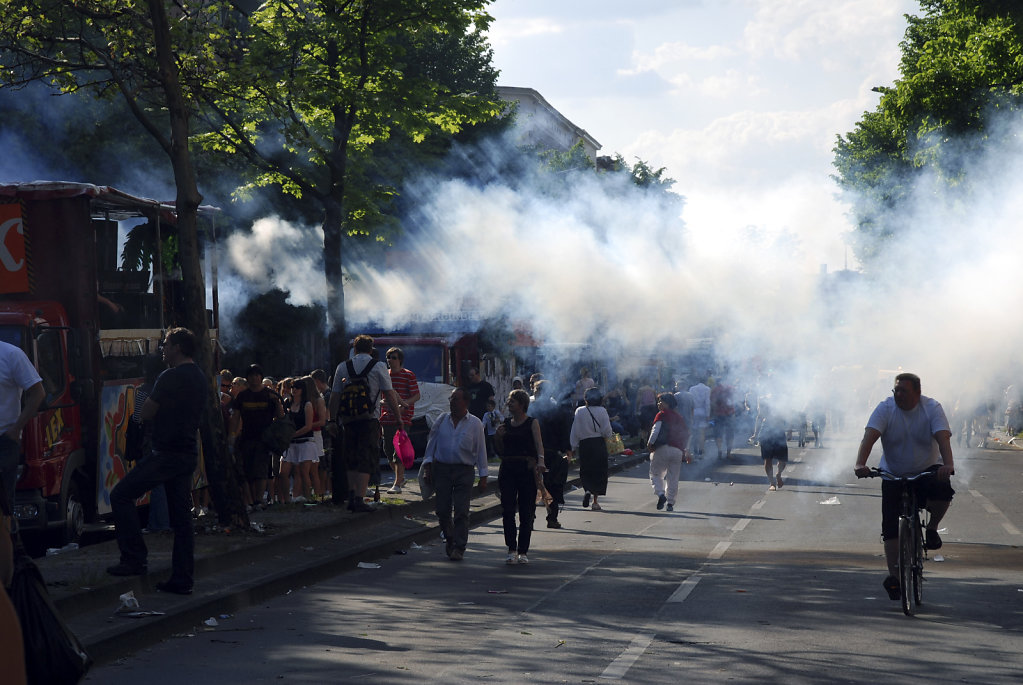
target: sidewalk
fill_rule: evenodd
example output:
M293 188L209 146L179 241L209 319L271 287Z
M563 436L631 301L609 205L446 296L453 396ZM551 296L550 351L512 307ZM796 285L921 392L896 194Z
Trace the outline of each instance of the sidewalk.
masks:
M355 514L334 505L282 505L249 515L255 529L228 533L200 520L195 532L195 592L189 596L158 593L154 585L169 576L172 537L169 533L147 534L149 574L139 577L119 578L106 574L105 569L120 560L115 540L36 559L57 608L98 664L109 662L179 633L191 633L206 620L229 614L302 586L320 581L369 561L436 539L439 535L432 501L423 502L411 473L402 495L387 496L381 489L381 502L373 513ZM496 485L497 464L493 464L491 484L485 495L474 491L471 509L471 525L477 525L501 515ZM164 612L160 615L131 618L118 614L121 594L133 592L141 611ZM629 456L611 457L610 473L618 472L648 459L644 452ZM568 485L578 485L578 468L572 465Z

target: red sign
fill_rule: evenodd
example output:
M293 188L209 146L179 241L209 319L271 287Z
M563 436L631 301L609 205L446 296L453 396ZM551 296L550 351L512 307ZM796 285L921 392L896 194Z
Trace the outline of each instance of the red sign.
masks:
M21 203L0 203L0 293L29 292L30 287L22 211Z

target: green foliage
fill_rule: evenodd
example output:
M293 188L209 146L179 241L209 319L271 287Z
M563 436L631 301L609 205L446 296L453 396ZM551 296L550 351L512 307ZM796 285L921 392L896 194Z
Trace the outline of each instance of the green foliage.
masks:
M851 199L857 227L856 248L858 257L866 264L882 252L885 242L900 231L901 215L914 181L927 172L945 184L949 191L968 195L973 189L968 166L973 153L1002 143L1003 129L992 124L1005 113L1017 118L1023 101L1023 5L1005 0L921 0L922 16L908 17L908 27L901 45L900 77L893 86L874 89L883 94L875 111L865 113L852 131L837 138L834 164L838 172L836 179Z

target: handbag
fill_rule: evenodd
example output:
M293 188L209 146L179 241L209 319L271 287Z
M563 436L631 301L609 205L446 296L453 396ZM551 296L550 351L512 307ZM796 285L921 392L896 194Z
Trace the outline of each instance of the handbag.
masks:
M78 639L60 616L46 590L46 586L39 569L25 550L20 540L16 538L14 552L14 571L9 594L20 622L24 640L27 680L30 685L72 685L79 682L92 664L92 659Z
M407 433L404 429L396 432L392 441L395 453L399 458L404 468L409 469L413 467L415 456L415 450Z
M613 455L621 454L625 449L624 442L620 433L614 432L610 437L605 438L608 454Z

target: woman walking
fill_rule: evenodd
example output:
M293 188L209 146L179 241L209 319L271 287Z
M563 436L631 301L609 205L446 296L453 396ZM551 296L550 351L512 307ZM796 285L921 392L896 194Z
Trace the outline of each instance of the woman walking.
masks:
M667 505L667 511L673 511L676 498L682 461L690 463L690 458L686 452L690 432L683 417L675 411L677 404L674 396L670 393L661 393L657 398L658 413L654 416L648 446L651 450L650 459L650 478L654 491L658 498L656 508L661 511Z
M537 483L545 469L544 460L544 451L539 422L526 414L530 400L524 390L514 390L509 394L507 405L510 415L498 429L496 435L498 452L501 456L499 481L505 540L508 551L506 564L527 564L538 490ZM519 517L519 525L516 529L516 512Z
M600 511L599 496L605 495L608 481L608 453L605 438L611 438L612 429L608 412L602 405L602 396L597 388L589 388L584 395L585 405L576 409L570 435L571 454L578 454L580 479L584 492L582 507L586 509L589 505L592 496L592 511Z

